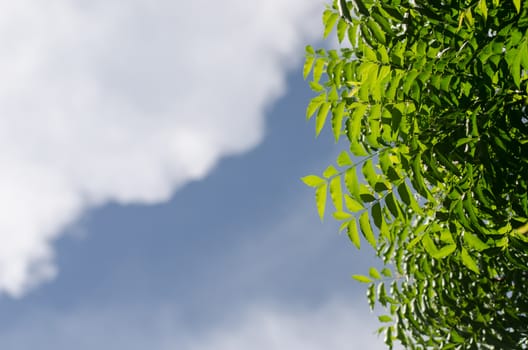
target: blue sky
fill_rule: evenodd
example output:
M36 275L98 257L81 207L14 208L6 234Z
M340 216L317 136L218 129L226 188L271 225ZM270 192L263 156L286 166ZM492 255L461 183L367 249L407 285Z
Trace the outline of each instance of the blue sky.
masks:
M231 349L382 349L382 340L373 335L378 323L365 304L364 289L349 277L375 263L370 251L357 252L344 235L338 235L335 222L319 223L310 190L299 181L300 176L321 170L334 159L339 150L327 132L315 141L313 125L304 121L304 108L311 95L300 74L304 45L320 37L321 1L227 1L219 2L124 1L90 2L55 0L48 5L27 0L0 6L3 17L0 33L13 49L0 64L1 73L11 79L0 91L0 125L3 171L0 182L2 216L0 220L0 311L0 348L5 349Z

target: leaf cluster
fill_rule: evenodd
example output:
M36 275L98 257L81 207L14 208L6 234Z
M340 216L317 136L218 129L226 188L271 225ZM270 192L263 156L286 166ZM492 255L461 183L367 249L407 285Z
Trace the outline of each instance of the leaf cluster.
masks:
M329 194L336 218L358 250L364 240L372 246L386 265L383 274L371 269L369 276L355 275L356 280L369 284L369 303L387 308L389 314L380 318L388 346L396 340L410 348L528 348L528 293L523 291L528 275L528 102L528 0L433 0L421 1L395 0L335 0L323 13L324 37L334 32L345 47L339 50L307 49L303 74L316 94L307 107L306 119L314 118L317 136L328 124L336 141L346 137L348 148L320 175L309 175L302 180L315 189L318 214L324 218Z

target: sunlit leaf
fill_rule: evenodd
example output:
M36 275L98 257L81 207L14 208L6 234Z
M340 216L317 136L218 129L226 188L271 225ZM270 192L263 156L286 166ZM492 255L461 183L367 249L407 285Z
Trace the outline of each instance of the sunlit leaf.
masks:
M334 138L336 142L338 141L341 135L343 120L343 119L345 115L345 109L346 105L344 102L340 102L332 111L332 127L334 135Z
M348 211L349 210L351 212L356 212L364 209L364 206L359 202L351 197L347 195L345 197L345 205Z
M371 283L372 281L369 277L362 275L353 275L352 278L362 283Z
M303 76L305 80L308 76L311 70L315 59L314 56L307 56L303 67Z
M342 151L337 158L337 165L341 167L351 166L353 163L347 151Z
M326 201L328 189L328 185L326 183L316 188L315 197L316 204L318 213L321 220L321 222L324 218L324 215L326 207Z
M372 266L369 270L369 273L370 277L371 277L375 279L380 279L381 277L381 275L377 269L373 267Z
M476 273L480 273L478 266L474 260L469 254L465 248L462 248L461 251L461 258L464 265L471 270Z
M339 171L332 165L329 165L325 170L323 173L323 177L327 179L328 179L337 175L339 175Z
M308 186L313 187L317 187L325 183L327 181L326 180L315 175L309 175L302 178L300 179Z
M376 239L371 227L368 212L363 212L360 217L359 221L361 230L365 238L370 245L375 248L376 246Z
M330 180L329 187L331 197L333 204L337 211L342 211L343 209L343 195L342 190L341 179L338 175Z
M478 251L481 251L489 248L489 245L485 243L477 236L470 232L466 231L463 235L464 240L470 248L474 249Z
M359 232L357 226L357 224L355 220L351 220L348 224L347 229L347 233L349 238L352 242L357 248L359 250L361 246Z
M382 322L386 323L388 322L392 322L393 320L391 316L387 315L382 315L378 316L379 321Z

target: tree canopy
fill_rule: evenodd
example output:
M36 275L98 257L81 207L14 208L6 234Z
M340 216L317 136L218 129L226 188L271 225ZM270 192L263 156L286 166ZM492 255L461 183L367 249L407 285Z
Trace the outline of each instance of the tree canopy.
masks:
M304 75L316 95L307 106L307 119L314 119L317 136L327 125L337 141L344 137L347 147L321 175L307 175L302 181L315 189L315 203L321 219L325 216L328 196L334 210L333 214L358 250L365 242L373 247L385 266L381 271L372 267L366 275L354 275L355 279L368 284L368 299L372 309L376 305L386 309L380 330L390 348L396 341L411 349L437 348L448 349L528 348L528 239L528 0L335 0L323 12L324 37L335 32L342 47L336 50L306 48Z

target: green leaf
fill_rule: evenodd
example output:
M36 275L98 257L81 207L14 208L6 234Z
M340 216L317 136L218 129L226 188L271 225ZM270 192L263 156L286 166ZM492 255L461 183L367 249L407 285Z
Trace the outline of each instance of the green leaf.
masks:
M323 17L324 25L324 33L323 37L326 38L331 32L336 22L339 18L339 14L332 12L329 16Z
M372 281L369 277L362 275L356 275L358 274L354 275L353 274L352 278L362 283L371 283Z
M422 238L421 242L427 252L428 253L432 256L434 257L437 253L438 255L438 249L428 233L425 233Z
M337 165L341 167L344 167L353 165L353 163L347 151L343 151L338 155L337 160Z
M346 104L347 103L341 102L336 105L332 112L332 128L334 135L335 142L339 142L338 141L341 135L343 120L345 113L344 114L345 110Z
M372 230L369 218L368 212L366 210L360 217L359 221L361 230L365 238L369 243L372 247L376 248L377 245L375 236Z
M323 173L323 177L327 179L328 179L339 174L339 171L332 165L331 165L327 167Z
M469 254L465 248L462 248L461 251L461 256L460 254L463 263L465 266L474 272L478 274L480 272L478 266L474 260Z
M375 22L371 17L367 19L366 24L375 38L377 42L381 43L382 45L386 44L386 39L385 34L377 22Z
M335 211L333 215L335 219L340 221L345 220L347 220L351 218L352 216L351 214L346 212L340 211Z
M423 212L410 190L406 183L402 182L398 187L398 192L403 202L409 206L418 214L422 214Z
M310 88L315 92L319 92L321 93L325 91L325 90L324 86L314 81L310 81L309 84Z
M302 178L301 179L307 186L312 187L317 187L325 183L326 181L318 176L314 175L309 175Z
M457 247L456 244L448 244L439 249L438 250L433 256L434 258L438 259L442 259L450 255L455 251Z
M412 85L415 84L416 84L416 77L417 77L419 73L418 71L413 69L414 70L412 70L406 74L404 82L402 87L404 94L408 94Z
M371 283L367 289L367 297L369 305L371 310L373 310L376 302L376 292L374 283Z
M360 188L356 172L356 168L351 168L345 171L345 183L347 188L349 192L355 199L359 200L360 198Z
M362 172L365 178L371 187L374 188L375 184L377 183L378 177L373 164L372 159L367 159L369 160L365 161L362 167Z
M487 21L488 10L486 2L486 0L480 0L478 6L481 13L485 21L486 19Z
M417 236L412 239L409 243L406 248L410 250L411 249L418 243L421 242L424 237L425 233L420 233L422 234L417 234ZM416 230L414 231L417 233L418 230Z
M488 245L482 241L479 237L470 232L466 231L463 235L464 241L467 243L468 247L472 248L478 251L481 251L489 248L489 245Z
M326 183L316 188L315 194L315 198L317 210L321 221L323 221L326 207L326 202L328 187Z
M347 5L347 1L345 0L339 0L337 3L339 12L341 16L345 19L350 22L352 22L352 18L349 10Z
M347 31L348 27L348 25L345 20L341 19L338 22L337 27L337 31L338 41L340 44L343 40Z
M364 206L359 202L354 199L348 195L345 195L345 205L348 211L352 212L356 212L360 211L364 209Z
M411 198L412 194L404 181L398 187L397 189L401 199L406 205L410 205L411 201Z
M354 0L354 4L355 3L359 13L365 16L369 16L370 15L368 10L363 1L364 0Z
M381 228L384 223L383 217L382 215L381 204L378 202L376 202L371 208L371 215L374 222L375 226L381 229Z
M368 156L368 152L366 151L364 146L360 143L356 141L352 141L350 142L350 146L349 148L352 154L358 157Z
M382 315L378 316L379 321L385 323L392 322L393 320L391 316L385 315Z
M319 95L311 100L308 105L306 112L306 119L309 120L321 105L325 102L325 98L327 98L323 95Z
M303 77L305 80L308 76L311 70L315 59L314 56L307 56L305 60L305 61L303 69Z
M367 109L367 105L365 104L355 103L353 111L349 120L349 128L348 132L349 138L351 142L359 139L359 136L361 132L361 125L362 119Z
M343 195L342 190L341 179L338 175L330 180L330 193L333 204L337 211L342 211L343 209Z
M331 103L327 102L324 102L319 109L316 116L316 123L315 121L316 127L316 136L318 136L322 130L325 124L326 119L329 111L331 107Z
M383 268L381 272L385 277L390 277L388 278L392 277L392 273L391 270L387 268Z
M369 270L369 274L372 278L377 279L381 279L381 275L377 269L373 267L372 266Z
M401 210L398 203L394 197L394 195L391 191L385 198L385 202L391 214L396 218L401 216L402 214Z
M513 3L518 14L520 12L521 6L521 0L513 0Z
M324 70L326 63L326 59L321 57L315 60L315 62L313 70L313 81L314 83L318 83L319 82Z
M356 221L355 220L351 220L348 224L347 229L347 234L349 238L352 242L359 250L361 246L359 234Z

